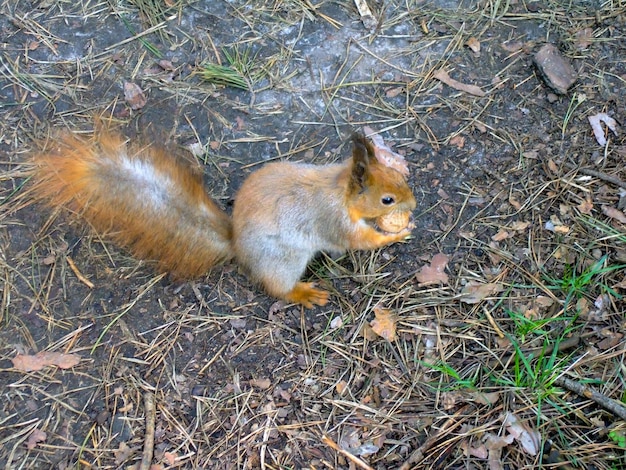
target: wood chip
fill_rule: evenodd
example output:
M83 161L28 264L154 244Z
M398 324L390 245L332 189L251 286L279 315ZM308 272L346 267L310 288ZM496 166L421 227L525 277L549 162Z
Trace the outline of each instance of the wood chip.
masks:
M566 94L569 88L574 84L577 79L577 75L568 59L563 56L555 45L551 44L546 44L534 55L534 63L549 87L560 94Z

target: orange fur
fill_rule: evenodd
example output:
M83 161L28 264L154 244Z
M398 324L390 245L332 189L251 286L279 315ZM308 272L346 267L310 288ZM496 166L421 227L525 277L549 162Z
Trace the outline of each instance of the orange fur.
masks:
M35 197L53 207L62 206L80 214L99 232L107 235L120 245L128 249L138 258L156 261L160 270L167 271L180 278L193 278L205 273L212 267L232 257L230 248L231 228L230 220L206 194L200 175L162 149L149 146L127 146L118 134L99 133L93 140L86 140L71 133L61 135L53 147L33 156L35 184L33 188Z

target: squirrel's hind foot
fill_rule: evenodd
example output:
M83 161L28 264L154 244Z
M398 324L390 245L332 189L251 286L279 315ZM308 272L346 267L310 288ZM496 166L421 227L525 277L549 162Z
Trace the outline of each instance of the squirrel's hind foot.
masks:
M329 294L325 291L314 287L314 283L310 283L298 282L291 291L284 295L284 299L290 302L302 304L306 308L311 308L315 305L323 306L326 305L329 299Z

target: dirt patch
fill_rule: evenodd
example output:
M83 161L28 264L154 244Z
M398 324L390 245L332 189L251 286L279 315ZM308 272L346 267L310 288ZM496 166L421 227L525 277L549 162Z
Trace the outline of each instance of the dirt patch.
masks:
M622 2L490 1L407 1L369 2L376 25L367 30L354 3L281 1L181 2L34 2L5 0L0 6L0 149L2 153L0 380L0 460L5 468L140 468L144 448L154 452L152 468L535 468L549 465L611 470L625 466L623 353L626 246L623 121L626 6ZM275 303L229 264L193 282L175 283L66 216L27 203L26 153L58 127L89 132L97 115L127 134L192 149L204 167L208 190L228 212L242 179L264 162L279 159L325 164L349 156L349 133L368 125L408 159L417 206L414 238L384 249L316 259L306 276L332 291L330 305L308 311ZM563 95L553 91L534 65L533 54L548 42L572 65L578 79ZM52 365L25 373L11 359L41 351L79 355L80 364L67 368ZM396 337L390 341L369 330L377 307L387 307ZM446 276L431 284L416 276L439 253L447 254ZM608 142L599 146L588 119L601 112L616 120L617 135L601 124ZM236 81L208 80L207 65L227 67ZM141 106L124 96L125 83L135 84L147 99ZM441 82L439 71L483 94Z

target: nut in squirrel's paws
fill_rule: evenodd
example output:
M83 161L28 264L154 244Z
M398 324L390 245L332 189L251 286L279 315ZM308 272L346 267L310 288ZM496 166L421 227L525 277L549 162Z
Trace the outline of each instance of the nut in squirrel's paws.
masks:
M406 229L410 230L416 227L411 220L411 212L407 211L408 212L395 212L384 215L375 219L376 224L380 230L389 233L398 233Z

